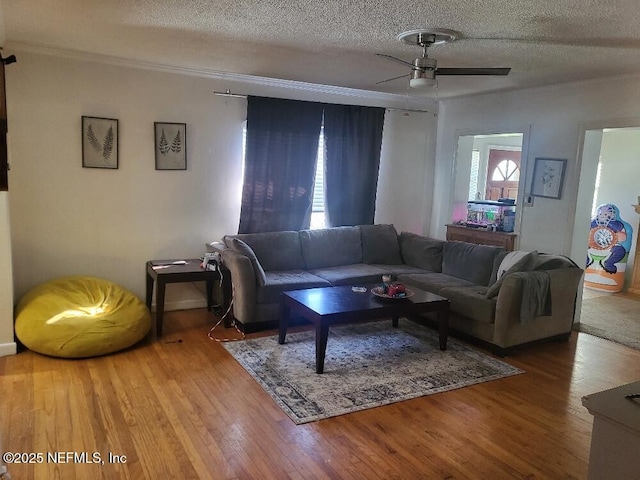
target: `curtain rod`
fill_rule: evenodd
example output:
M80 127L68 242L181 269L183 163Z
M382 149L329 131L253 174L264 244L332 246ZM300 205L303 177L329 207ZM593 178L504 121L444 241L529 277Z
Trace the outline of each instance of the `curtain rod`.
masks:
M228 89L224 92L222 92L214 91L214 95L219 96L231 97L238 98L245 98L245 99L249 96L242 94L237 94L233 93Z
M408 112L415 113L431 113L427 110L408 109L404 108L395 108L389 107L385 109L388 111Z
M249 96L245 94L239 94L233 93L228 89L223 92L216 91L212 92L217 96L220 96L238 98L244 98L245 100ZM401 108L393 108L389 107L385 109L388 111L399 111L403 112L422 113L429 113L429 110L421 110Z

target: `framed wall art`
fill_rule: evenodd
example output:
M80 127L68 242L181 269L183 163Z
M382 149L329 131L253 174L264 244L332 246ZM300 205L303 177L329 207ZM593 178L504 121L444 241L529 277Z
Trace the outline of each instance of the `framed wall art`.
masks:
M187 170L186 123L175 123L155 122L155 166L156 170Z
M88 168L95 168L118 169L118 119L113 119L96 117L82 116L82 166Z
M536 158L535 160L532 184L531 189L531 195L541 197L559 199L561 196L565 170L567 161L566 159Z

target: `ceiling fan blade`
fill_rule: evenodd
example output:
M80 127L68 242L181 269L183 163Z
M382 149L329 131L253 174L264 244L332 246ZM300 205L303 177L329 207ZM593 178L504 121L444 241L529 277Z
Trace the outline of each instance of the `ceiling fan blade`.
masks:
M415 67L411 62L407 62L403 60L397 58L386 54L382 54L376 53L377 56L383 57L400 63L406 66L410 66L413 70Z
M512 68L436 68L436 75L497 75L501 76L508 75L511 69Z
M410 76L410 74L406 74L404 75L403 75L395 77L381 81L375 83L377 84L380 84L388 82L402 78L405 78Z

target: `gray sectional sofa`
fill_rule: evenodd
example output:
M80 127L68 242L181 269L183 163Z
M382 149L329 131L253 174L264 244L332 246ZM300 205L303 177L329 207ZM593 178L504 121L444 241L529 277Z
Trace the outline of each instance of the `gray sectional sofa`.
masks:
M568 340L572 328L577 291L583 271L568 258L521 251L518 259L499 280L500 269L513 254L509 255L500 247L437 240L406 232L397 233L393 225L363 225L327 229L231 235L223 237L224 247L220 249L223 263L230 272L233 285L233 316L247 332L274 326L279 318L280 296L283 291L337 285L358 285L380 282L382 274L390 274L399 282L444 296L451 301L450 327L452 331L480 341L502 356L521 345L545 339Z

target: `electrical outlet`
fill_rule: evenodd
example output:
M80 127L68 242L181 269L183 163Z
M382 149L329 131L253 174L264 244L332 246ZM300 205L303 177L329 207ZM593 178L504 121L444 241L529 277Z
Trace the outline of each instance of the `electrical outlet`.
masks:
M528 206L530 207L534 205L534 197L531 195L525 195L523 199L523 204L524 206Z

